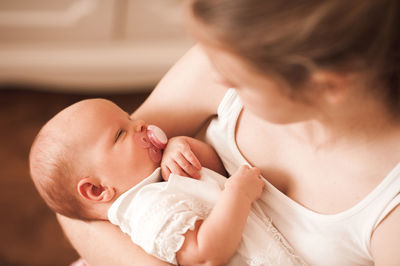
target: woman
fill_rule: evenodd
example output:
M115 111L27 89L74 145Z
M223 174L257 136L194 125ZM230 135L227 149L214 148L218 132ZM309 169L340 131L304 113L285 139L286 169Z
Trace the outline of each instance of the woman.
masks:
M189 5L188 25L200 44L193 48L170 70L147 100L133 115L162 127L170 136L195 134L212 118L206 138L215 147L229 173L243 163L257 166L269 183L263 202L265 211L300 256L311 265L400 265L399 245L400 201L400 138L399 37L396 29L399 16L399 5L396 0L372 1L334 1L192 0ZM115 228L106 223L85 224L60 217L60 221L73 244L84 258L92 265L163 265L165 264L147 255Z

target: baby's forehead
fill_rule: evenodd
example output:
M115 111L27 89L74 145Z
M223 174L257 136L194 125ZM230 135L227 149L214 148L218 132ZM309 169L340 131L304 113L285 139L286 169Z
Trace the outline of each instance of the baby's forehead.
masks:
M121 108L111 101L104 99L97 98L95 99L88 99L80 101L70 106L65 109L66 113L74 114L85 113L91 113L95 114L100 113L98 114L107 113L117 113L123 111Z
M67 107L61 111L54 117L54 121L68 120L73 117L77 119L89 116L87 115L94 116L101 116L104 112L109 113L112 111L116 111L120 109L119 107L110 101L103 99L86 99L88 100L83 100L73 104Z
M75 104L70 106L69 106L62 110L51 118L44 127L44 129L51 130L57 129L58 128L62 128L68 124L68 125L74 122L75 119L71 119L74 118L79 118L79 113L83 112L77 108L76 108Z
M76 103L69 106L60 112L50 121L49 126L58 129L62 129L68 132L75 129L73 127L79 127L79 130L84 130L88 128L99 127L104 127L108 125L113 121L117 121L119 117L125 116L128 114L118 106L112 102L108 100L102 99L87 99Z
M103 129L106 127L110 127L113 121L118 121L118 117L130 116L111 101L100 99L90 99L81 101L69 106L58 113L44 126L44 130L67 138L69 137L64 135L76 135L78 130L82 134L89 132L94 135L93 128Z

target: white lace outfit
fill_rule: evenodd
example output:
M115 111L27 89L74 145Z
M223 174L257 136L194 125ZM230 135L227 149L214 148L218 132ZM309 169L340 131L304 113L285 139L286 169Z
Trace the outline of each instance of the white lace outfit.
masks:
M374 265L370 249L371 236L381 221L395 208L400 204L400 162L382 181L378 186L359 202L349 209L339 213L330 215L320 214L308 209L289 198L266 180L266 191L257 202L261 212L267 214L272 220L274 225L285 237L294 249L296 253L310 265L325 266L331 266L344 265L348 266L363 265ZM218 107L218 115L210 124L206 133L206 141L212 145L221 159L228 173L233 174L240 165L249 164L237 147L235 134L238 118L243 108L243 104L234 89L229 89ZM265 156L270 156L267 150Z
M162 182L160 167L152 174L137 185L122 195L113 203L108 212L109 220L120 227L122 231L130 235L133 242L139 245L148 253L170 263L177 264L175 253L181 248L184 241L184 234L189 230L193 230L197 220L206 218L215 204L224 186L226 178L204 167L201 171L202 180L198 180L171 174L168 182ZM254 203L250 212L240 245L236 253L230 261L229 265L234 266L252 265L256 266L267 265L303 265L302 260L294 255L292 250L280 233L273 226L270 219L261 212L258 204Z

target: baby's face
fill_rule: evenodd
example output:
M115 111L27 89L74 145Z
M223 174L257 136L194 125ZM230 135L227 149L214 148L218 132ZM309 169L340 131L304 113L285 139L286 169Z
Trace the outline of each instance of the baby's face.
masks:
M72 146L74 150L79 156L80 160L73 162L79 164L79 169L85 169L95 176L107 181L107 185L114 187L118 193L124 192L138 183L153 172L160 164L149 156L149 150L137 141L137 135L146 130L146 126L144 122L140 120L132 120L129 115L116 105L109 101L98 99L82 101L77 104L72 112L66 117L73 121L70 128L67 133L72 142Z

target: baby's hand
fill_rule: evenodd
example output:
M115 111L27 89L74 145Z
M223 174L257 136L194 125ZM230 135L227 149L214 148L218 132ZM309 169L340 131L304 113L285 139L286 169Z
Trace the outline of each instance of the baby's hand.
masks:
M254 167L252 168L246 165L242 165L237 171L236 173L231 176L228 180L225 185L225 189L229 189L235 191L235 193L241 194L247 198L251 203L260 197L262 193L264 187L264 183L260 174L260 170Z
M191 177L196 179L200 178L199 170L201 169L201 165L195 154L192 151L190 146L185 137L175 137L170 139L166 148L164 151L161 163L161 170L163 178L167 181L171 173L177 174L182 176Z

